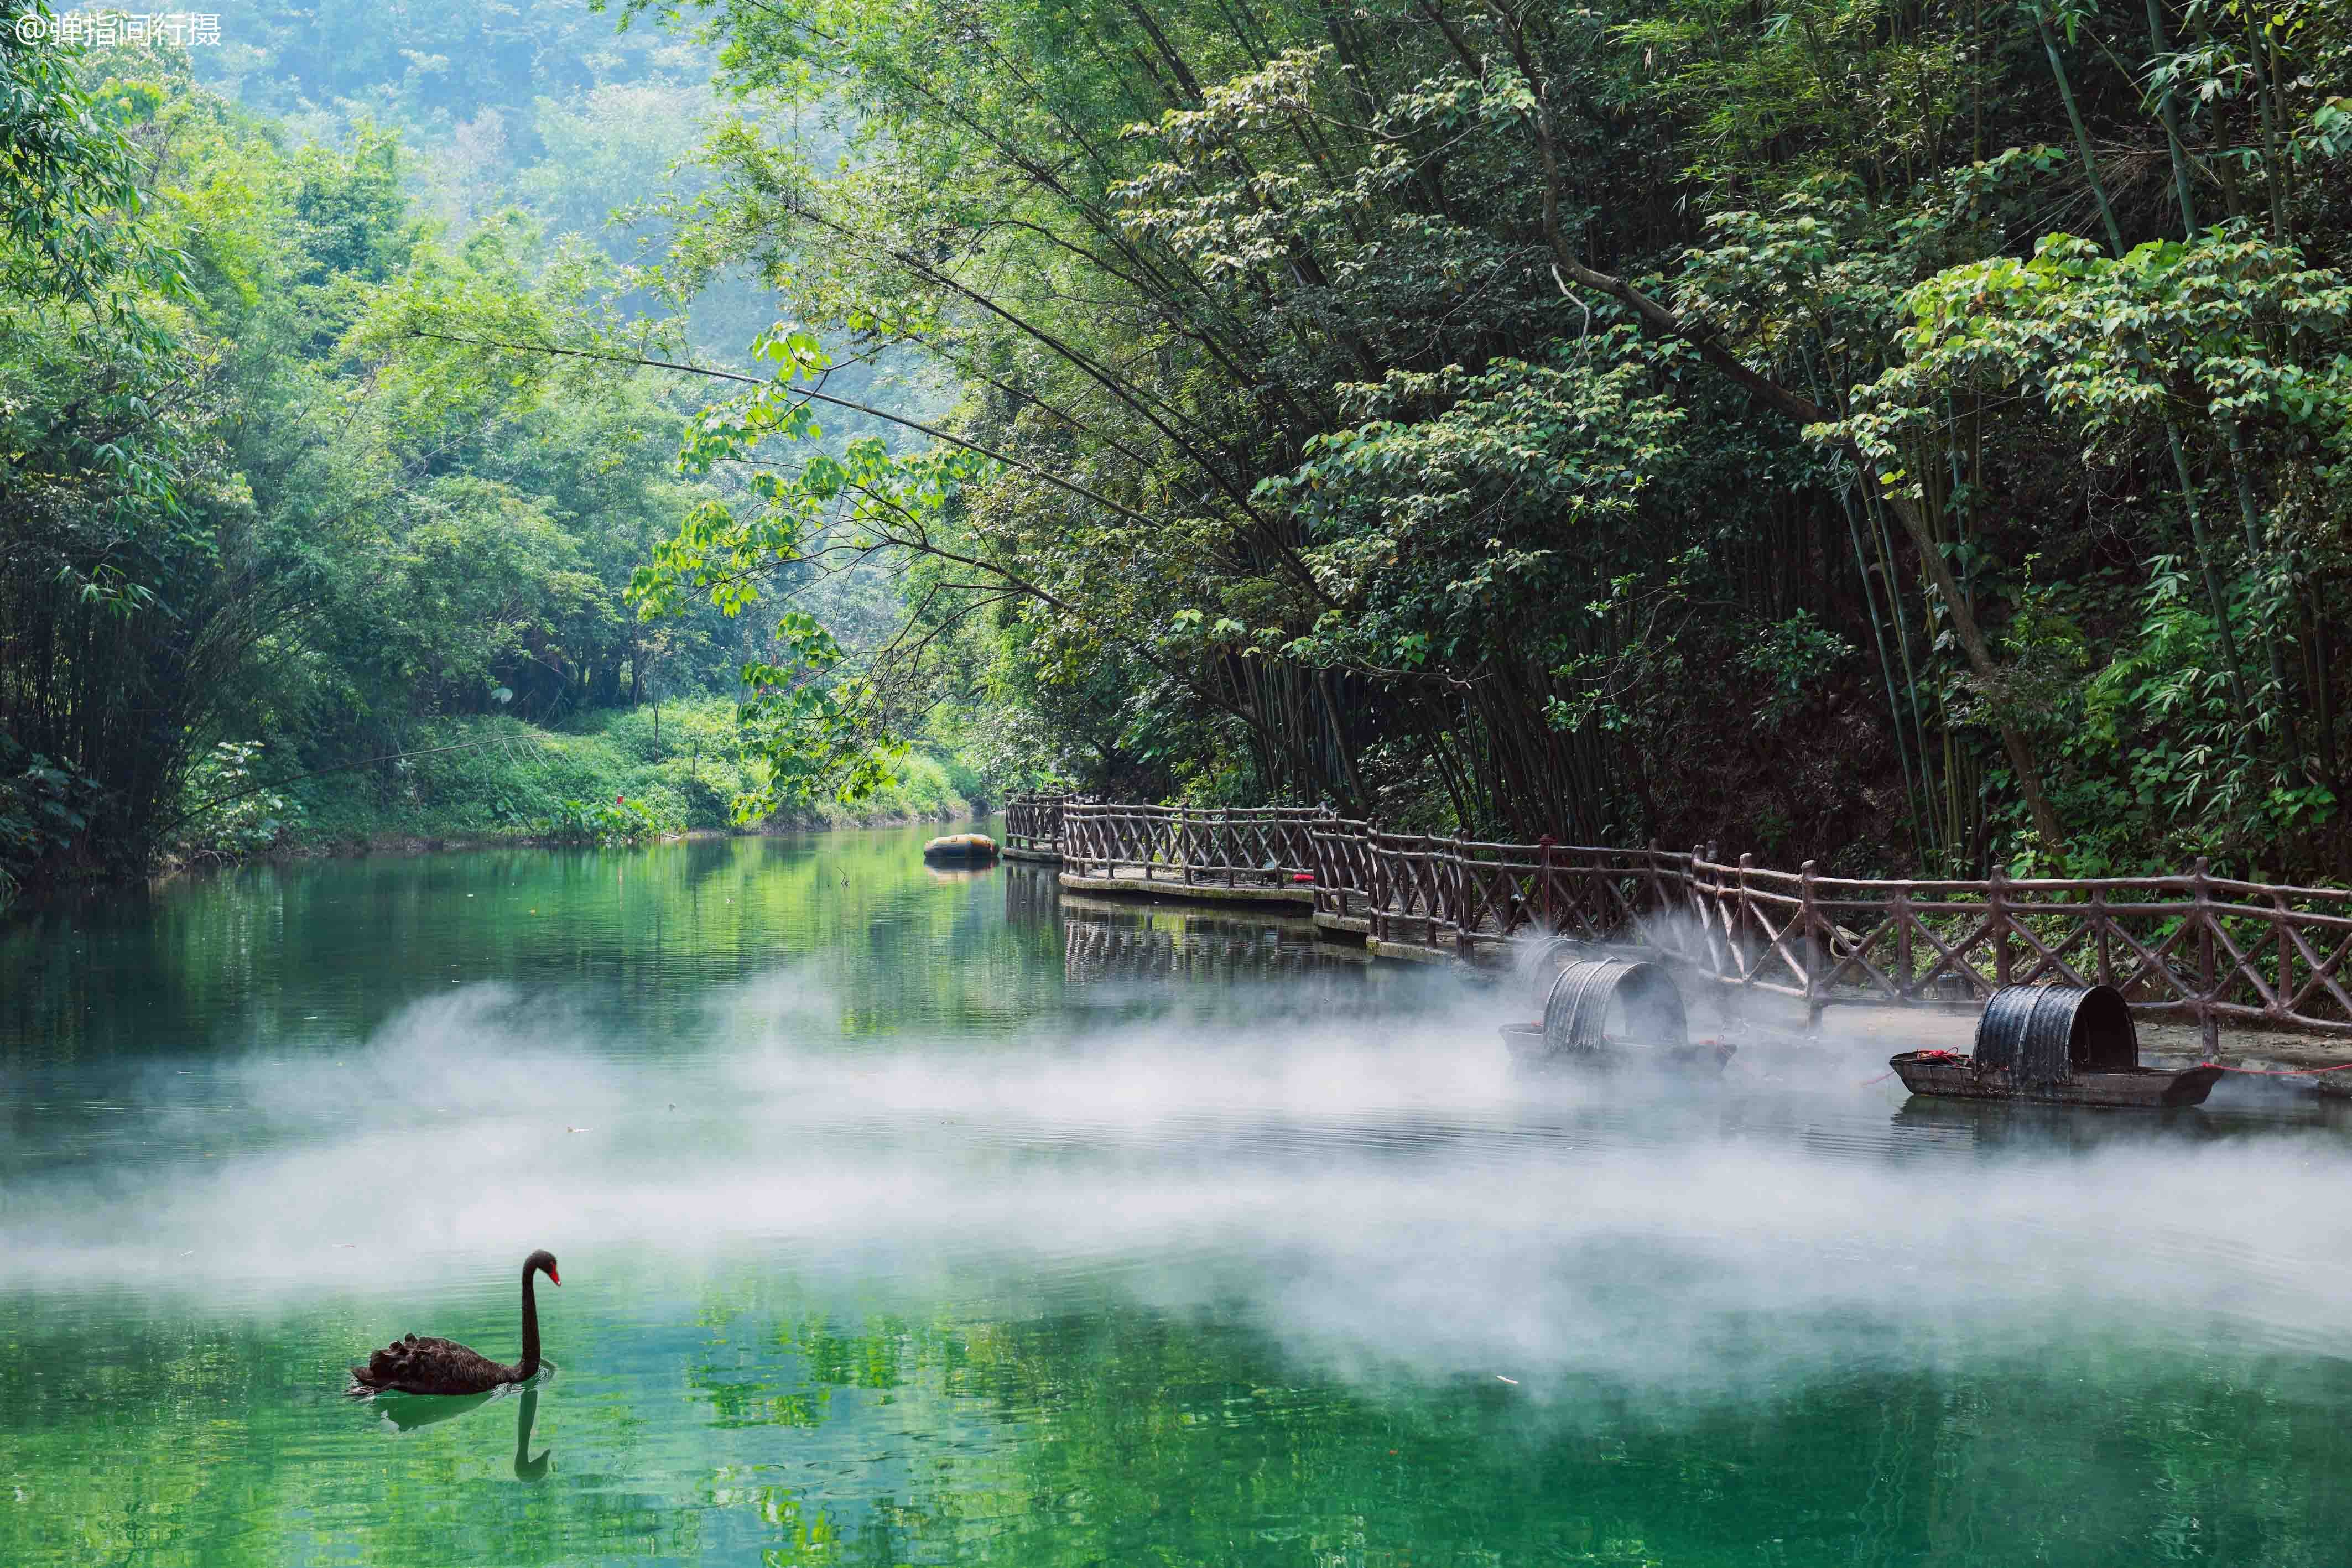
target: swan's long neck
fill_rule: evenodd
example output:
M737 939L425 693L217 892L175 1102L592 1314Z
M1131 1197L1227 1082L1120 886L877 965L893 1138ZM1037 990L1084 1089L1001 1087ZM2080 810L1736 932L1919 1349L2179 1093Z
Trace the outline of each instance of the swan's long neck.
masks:
M517 1370L517 1382L529 1380L540 1370L541 1356L540 1333L533 1286L533 1268L527 1264L523 1271L521 1285L522 1335L521 1359Z

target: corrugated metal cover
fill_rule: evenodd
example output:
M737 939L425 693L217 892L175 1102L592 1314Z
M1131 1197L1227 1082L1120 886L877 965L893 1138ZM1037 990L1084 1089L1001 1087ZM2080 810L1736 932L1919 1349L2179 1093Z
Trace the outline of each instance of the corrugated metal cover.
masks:
M2110 987L2018 986L2000 988L1990 998L1979 1023L1973 1052L1981 1067L2006 1069L2020 1085L2042 1086L2070 1081L2077 1071L2123 1071L2137 1066L2137 1036L2127 1006L2119 993Z
M1681 998L1670 976L1657 963L1609 958L1571 962L1563 967L1552 985L1545 1008L1544 1034L1547 1051L1553 1054L1595 1051L1612 1040L1641 1046L1676 1046L1687 1043L1686 1024Z
M1591 957L1590 945L1573 938L1554 937L1541 945L1528 968L1533 979L1534 1000L1538 1007L1546 1006L1560 970L1569 964Z

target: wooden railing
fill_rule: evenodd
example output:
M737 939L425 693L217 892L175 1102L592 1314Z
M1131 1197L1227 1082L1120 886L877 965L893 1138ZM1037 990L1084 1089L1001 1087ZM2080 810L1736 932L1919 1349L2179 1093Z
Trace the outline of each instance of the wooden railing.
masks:
M1310 831L1333 820L1326 812L1297 808L1213 809L1070 803L1062 808L1061 852L1066 868L1077 874L1095 877L1138 876L1188 885L1286 885L1314 872Z
M1009 795L1004 807L1003 834L1007 849L1041 854L1058 853L1061 847L1063 810L1075 797L1066 793L1018 792Z
M1314 908L1318 916L1333 918L1352 925L1369 920L1373 887L1369 823L1333 817L1309 826L1307 832L1314 881Z
M1388 941L1473 945L1528 936L1565 936L1593 942L1654 945L1648 925L1675 908L1686 859L1653 851L1624 851L1591 846L1522 845L1366 833L1366 857L1370 863L1369 934Z
M2043 982L2114 985L2138 1013L2198 1022L2210 1038L2224 1020L2352 1035L2352 892L2217 879L2201 859L2188 875L2095 879L1852 879L1818 876L1811 861L1795 873L1715 860L1710 852L1489 842L1381 832L1367 823L1297 808L1192 810L1026 797L1007 804L1007 841L1057 848L1070 872L1180 885L1276 886L1312 877L1316 914L1381 942L1466 953L1535 937L1643 947L1719 983L1799 999L1815 1015L1832 1006L1977 1007L2000 986Z
M2352 999L2344 978L2352 945L2352 893L2212 878L2201 857L2189 875L2139 878L1952 881L1838 879L1816 876L1810 862L1797 873L1706 862L1694 855L1687 881L1694 929L1677 933L1676 945L1720 979L1802 998L1813 1009L1842 1004L1977 1006L1999 986L2043 982L2114 985L2137 1012L2196 1021L2210 1035L2223 1020L2352 1034Z
M1810 861L1796 873L1710 860L1705 853L1496 844L1366 833L1368 935L1385 941L1471 948L1497 940L1536 936L1645 947L1720 982L1799 999L1814 1014L1839 1005L1979 1007L2000 986L2044 982L2114 985L2138 1013L2198 1022L2210 1038L2224 1020L2352 1035L2352 893L2215 879L2202 860L2188 876L2102 879L1868 880L1820 877Z

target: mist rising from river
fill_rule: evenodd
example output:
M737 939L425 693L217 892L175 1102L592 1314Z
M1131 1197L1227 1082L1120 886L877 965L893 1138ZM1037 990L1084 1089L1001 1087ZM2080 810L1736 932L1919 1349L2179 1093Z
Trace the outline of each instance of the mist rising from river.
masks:
M678 1291L709 1270L754 1266L822 1289L988 1298L1025 1312L1109 1288L1174 1311L1236 1307L1305 1359L1379 1375L1511 1376L1536 1389L1570 1373L1653 1390L1717 1391L1923 1354L1961 1336L2000 1335L2019 1353L2100 1323L2154 1322L2312 1349L2352 1288L2351 1157L2332 1135L2203 1142L2146 1118L2075 1120L2063 1145L2034 1139L2031 1121L1896 1126L1895 1096L1833 1055L1793 1082L1524 1079L1495 1040L1495 1001L1404 1009L1376 1030L1241 987L1212 1028L1195 1014L1081 1028L1018 1048L856 1032L856 1019L809 973L790 971L713 995L709 1026L731 1049L685 1055L609 1040L544 998L483 984L408 1009L369 1040L311 1054L155 1061L97 1122L110 1130L90 1156L15 1184L0 1219L0 1289L68 1292L127 1285L237 1305L505 1280L527 1245L554 1248L575 1291Z

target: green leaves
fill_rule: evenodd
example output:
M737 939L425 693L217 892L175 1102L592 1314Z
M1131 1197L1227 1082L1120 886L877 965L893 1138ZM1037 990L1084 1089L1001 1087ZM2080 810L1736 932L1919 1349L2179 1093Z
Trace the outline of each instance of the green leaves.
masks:
M1850 641L1823 626L1812 612L1801 610L1786 621L1762 627L1738 655L1741 664L1765 680L1768 698L1757 716L1762 726L1774 727L1805 710L1822 706L1827 682L1837 667L1858 652Z
M2218 227L2189 242L2151 241L2116 259L2075 235L2047 235L2028 260L1996 257L1945 270L1913 289L1906 361L1860 392L1848 433L1891 465L1954 392L1996 394L2024 388L2084 438L2086 458L2113 438L2159 432L2167 421L2275 419L2339 440L2352 413L2352 380L2343 358L2352 340L2352 287L2335 270L2307 267L2294 248L2276 246L2242 227Z
M54 764L47 755L27 752L4 731L0 731L0 907L5 907L45 857L69 851L85 830L103 789L98 782Z
M642 798L620 796L611 802L587 802L566 797L549 819L534 826L539 835L562 842L617 845L636 843L681 832L685 827L673 811Z
M262 741L223 740L189 771L183 788L188 807L175 837L183 853L219 860L233 860L270 849L299 814L299 810L274 789L259 786L256 779L266 747Z
M90 90L77 72L79 51L58 44L46 27L19 35L20 17L51 18L47 0L11 7L6 26L0 26L0 295L96 306L120 313L130 311L142 285L184 297L184 259L135 221L148 204L138 181L138 155L118 120L123 106Z
M743 665L740 677L751 693L740 714L745 754L759 765L759 787L738 797L733 809L736 821L750 823L786 804L803 804L824 793L845 804L857 802L897 781L893 763L908 751L905 743L887 735L880 695L868 681L835 674L846 656L830 632L809 615L793 610L780 618L775 637L782 652L775 662L753 661Z
M779 467L759 455L772 442L812 444L824 435L794 382L822 377L833 362L814 333L781 324L758 340L754 356L779 368L777 377L735 398L706 407L688 426L679 455L680 471L699 476L736 464L759 463L743 483L745 502L731 506L714 497L698 503L632 580L629 598L642 619L678 615L698 595L732 619L761 601L766 584L803 581L806 569L862 560L883 549L920 546L966 488L992 476L997 466L959 450L896 455L880 438L865 434L803 455L797 467ZM856 803L895 782L907 743L893 731L889 705L880 687L848 668L849 656L828 629L802 609L790 609L776 622L773 656L743 664L741 727L745 756L755 763L757 784L734 801L735 819L745 823L825 793L845 803Z

